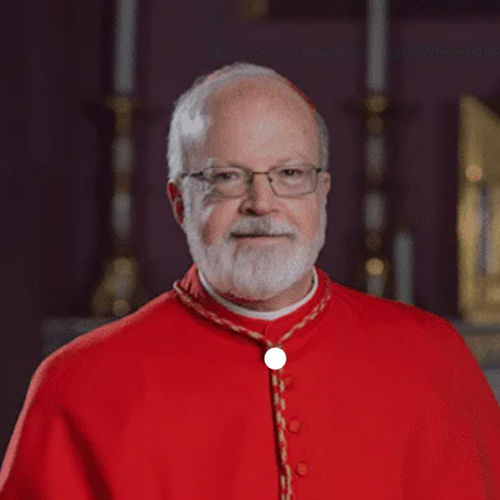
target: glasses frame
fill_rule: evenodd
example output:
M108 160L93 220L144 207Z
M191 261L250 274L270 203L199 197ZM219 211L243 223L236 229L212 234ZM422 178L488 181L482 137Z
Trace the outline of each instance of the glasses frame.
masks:
M315 180L315 184L312 190L295 195L283 195L276 193L271 176L271 172L288 167L292 168L299 165L309 167L308 173L315 171L318 173L328 171L327 167L318 167L314 165L304 164L295 164L291 165L278 165L264 172L256 172L247 167L237 165L219 166L222 168L237 168L242 170L246 173L247 179L247 192L248 190L248 186L251 185L254 179L255 175L267 175L269 183L274 194L279 197L285 197L289 198L302 196L316 192L318 185L318 179L319 175L316 175ZM207 182L204 176L204 171L210 168L215 168L219 167L214 165L203 170L181 174L180 178L183 179L187 177L198 179L206 186ZM245 195L245 192L244 194L231 196L227 195L219 195L224 198L239 198Z

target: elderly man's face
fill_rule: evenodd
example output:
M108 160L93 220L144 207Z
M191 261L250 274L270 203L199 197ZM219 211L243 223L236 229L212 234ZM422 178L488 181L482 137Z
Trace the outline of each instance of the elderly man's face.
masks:
M317 189L314 193L293 197L278 197L273 191L267 177L263 175L256 175L246 194L237 198L223 198L202 190L203 183L191 177L184 181L183 194L185 218L183 221L179 204L176 213L187 235L188 243L193 259L207 279L219 292L250 300L266 300L293 286L312 268L324 243L326 220L326 195L331 187L329 173L321 173L318 177ZM212 99L210 109L211 124L200 148L190 156L189 171L198 171L212 165L222 166L236 165L260 172L267 171L274 166L300 164L320 166L318 129L312 111L302 99L286 86L273 80L233 83L218 92ZM266 235L259 237L242 237L238 235L257 233ZM169 196L174 204L175 189L169 187Z

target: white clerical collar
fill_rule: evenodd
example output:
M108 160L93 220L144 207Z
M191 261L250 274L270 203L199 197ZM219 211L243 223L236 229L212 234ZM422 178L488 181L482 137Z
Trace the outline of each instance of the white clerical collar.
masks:
M269 320L273 320L291 313L303 305L312 298L316 291L318 286L318 278L316 269L313 266L313 286L310 292L302 299L296 303L276 311L263 312L248 309L233 303L225 299L215 292L211 286L207 281L200 270L198 269L199 278L203 286L213 299L234 313L251 318Z

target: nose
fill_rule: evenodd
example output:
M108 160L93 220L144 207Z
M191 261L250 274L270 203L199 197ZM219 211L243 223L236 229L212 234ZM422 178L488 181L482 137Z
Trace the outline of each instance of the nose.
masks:
M245 213L262 214L272 211L275 207L277 201L277 197L274 193L267 175L259 174L253 176L253 179L250 183L247 194L242 204L242 209Z

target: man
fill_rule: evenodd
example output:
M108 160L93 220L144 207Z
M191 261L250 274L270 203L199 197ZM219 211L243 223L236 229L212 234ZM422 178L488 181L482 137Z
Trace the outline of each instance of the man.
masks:
M480 368L458 334L445 320L412 307L372 297L333 283L315 263L324 243L330 175L327 171L328 139L323 122L306 97L289 82L269 69L236 63L198 82L177 102L170 129L168 194L177 222L184 228L194 264L180 282L132 315L80 337L46 359L35 373L0 474L0 500L140 500L315 500L491 500L500 499L500 410Z

